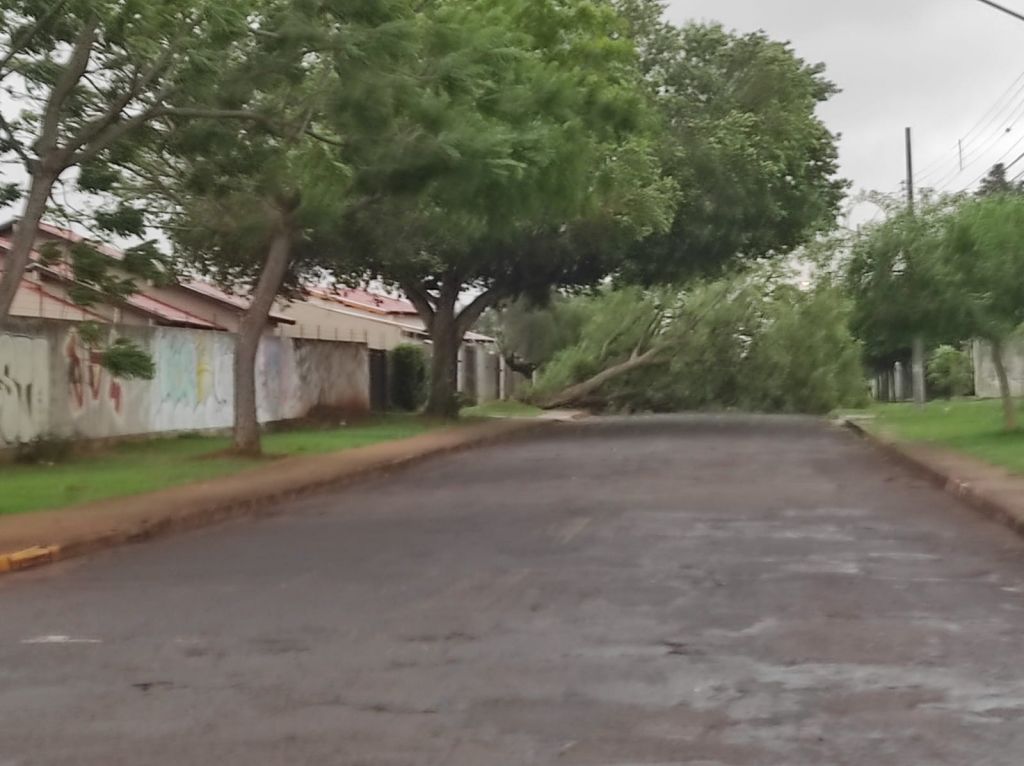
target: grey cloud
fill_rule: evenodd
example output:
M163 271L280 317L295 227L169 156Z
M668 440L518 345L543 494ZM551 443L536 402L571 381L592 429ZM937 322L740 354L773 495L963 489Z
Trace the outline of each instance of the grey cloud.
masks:
M914 127L917 165L928 172L922 180L933 183L945 179L948 189L964 186L1005 154L1011 160L1024 151L1024 141L1012 152L1013 143L1024 136L1024 91L1018 94L1020 118L1009 132L997 134L994 125L967 146L975 161L962 174L946 179L957 171L956 145L1024 69L1024 24L972 0L863 0L859 2L829 2L825 0L670 0L669 15L675 21L714 20L741 31L766 30L773 38L789 40L804 59L826 63L829 75L844 91L820 111L832 130L842 134L841 155L843 173L859 188L897 191L903 176L903 127ZM1024 12L1024 0L1004 0L1008 4ZM1024 171L1024 160L1014 169Z

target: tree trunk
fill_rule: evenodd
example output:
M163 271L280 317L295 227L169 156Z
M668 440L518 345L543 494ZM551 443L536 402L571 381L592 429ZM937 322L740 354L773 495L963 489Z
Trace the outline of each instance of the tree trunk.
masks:
M1007 431L1014 431L1018 429L1018 421L1015 403L1011 390L1009 380L1004 361L1004 352L1002 340L990 340L992 358L998 380L1004 415L1004 426Z
M658 362L660 354L665 350L663 346L656 346L642 354L631 358L626 361L602 371L584 382L571 386L561 392L543 400L540 405L547 409L567 406L578 403L600 389L604 384L613 379L629 372Z
M13 302L30 261L40 223L45 213L49 196L57 177L47 172L41 172L33 175L28 196L21 217L16 224L11 246L3 260L3 274L0 280L0 329L6 325Z
M439 304L434 312L431 330L433 349L431 361L431 371L430 392L425 411L428 415L449 419L458 417L459 411L457 384L458 355L462 338L454 314L454 303L446 308Z
M277 226L269 243L264 265L252 297L250 305L243 318L237 335L234 368L234 451L240 455L258 456L261 452L260 430L258 419L255 368L259 345L270 311L283 283L290 263L293 235L289 220L282 220Z

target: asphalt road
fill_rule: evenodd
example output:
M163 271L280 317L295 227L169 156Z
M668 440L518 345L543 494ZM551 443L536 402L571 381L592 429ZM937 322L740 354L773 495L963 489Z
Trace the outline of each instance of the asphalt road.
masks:
M1019 766L1024 760L1024 543L884 460L866 444L819 421L794 419L667 418L588 422L453 456L297 504L289 513L140 545L0 580L0 766L158 766L300 764L359 766L519 766L527 764L758 766Z

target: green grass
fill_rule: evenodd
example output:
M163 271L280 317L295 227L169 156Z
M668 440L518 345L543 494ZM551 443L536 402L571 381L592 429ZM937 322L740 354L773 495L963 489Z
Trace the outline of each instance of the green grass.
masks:
M514 400L494 401L472 407L464 408L460 414L465 417L535 417L544 412L540 408Z
M995 400L933 401L921 409L912 404L892 404L878 405L869 410L875 419L866 425L871 429L905 441L937 444L954 449L1024 474L1024 431L1009 433L1003 430L1001 402Z
M227 437L190 436L124 444L95 455L74 458L51 465L0 464L0 515L28 512L142 493L223 476L265 465L265 461L219 455L231 445ZM263 439L264 452L270 456L323 454L413 436L435 428L439 425L411 416L391 416L344 427L329 429L303 429L266 434Z

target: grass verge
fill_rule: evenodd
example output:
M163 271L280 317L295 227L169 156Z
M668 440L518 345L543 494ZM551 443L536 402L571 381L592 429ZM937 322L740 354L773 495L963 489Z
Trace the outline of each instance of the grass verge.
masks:
M221 455L230 445L229 438L186 435L181 437L123 444L93 455L73 458L50 465L0 464L0 515L23 513L143 493L251 470L265 464L265 459L248 459ZM410 416L397 415L330 429L305 428L266 434L263 438L264 453L270 457L329 453L414 436L436 428L442 424Z
M537 417L544 411L537 407L514 400L505 401L494 401L481 405L465 408L461 412L461 416L471 418L498 417Z
M1024 431L1010 432L1003 431L1001 402L994 400L955 400L930 402L923 409L911 404L891 404L877 405L870 410L874 420L863 425L874 431L904 441L934 444L950 448L1020 473L1024 473Z

